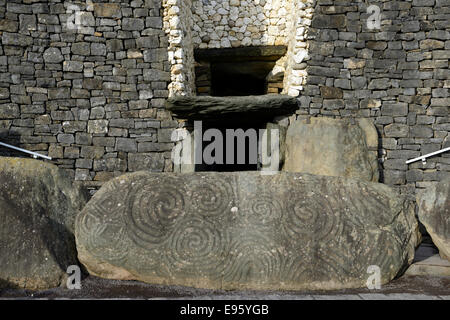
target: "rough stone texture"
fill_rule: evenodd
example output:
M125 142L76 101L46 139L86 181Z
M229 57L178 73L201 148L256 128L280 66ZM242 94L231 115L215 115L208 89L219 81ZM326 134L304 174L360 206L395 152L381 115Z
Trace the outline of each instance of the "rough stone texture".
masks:
M316 1L313 14L313 22L307 33L308 50L306 83L299 96L302 105L296 114L337 118L371 118L377 129L380 141L378 153L381 168L380 181L398 188L402 194L408 195L411 200L415 199L415 191L428 187L434 183L450 175L450 153L429 158L425 166L420 161L406 166L405 161L445 147L445 139L449 139L450 123L450 113L448 59L444 57L449 51L448 42L450 1L353 1L349 0L331 1ZM367 5L379 6L381 14L381 29L367 29ZM443 41L447 45L446 50L441 49ZM343 94L340 99L337 89L341 89Z
M195 94L194 49L205 43L214 43L214 48L230 48L227 42L237 44L232 36L239 33L256 41L264 41L264 31L256 32L256 26L270 33L267 24L286 35L287 54L279 59L271 74L284 76L283 92L298 97L300 108L296 114L337 118L371 118L376 125L380 140L378 154L381 168L380 181L393 186L414 200L416 190L425 188L450 174L450 153L429 158L425 166L420 161L406 166L405 160L445 147L450 138L449 95L450 84L448 67L450 6L448 0L396 2L376 0L369 2L380 7L382 15L381 29L367 29L367 2L350 0L330 1L250 1L192 1L184 0L95 2L93 6L86 6L86 1L72 1L88 19L85 28L68 30L66 24L70 11L58 0L40 1L0 0L0 137L2 141L53 156L57 166L66 169L75 180L83 176L84 183L95 188L110 178L134 170L128 164L130 152L116 150L118 138L136 139L138 153L151 153L153 159L165 158L163 171L172 171L169 143L158 141L162 129L181 127L164 108L164 101L169 92ZM71 157L84 146L102 147L104 151L103 160L115 158L122 166L93 166L93 158L81 155L79 160ZM144 30L123 30L123 18L145 20ZM50 47L60 51L64 62L45 62L43 55ZM59 134L73 135L63 141L74 141L69 146L57 140ZM8 149L0 148L0 155L17 155ZM252 13L256 10L268 17L262 20ZM195 22L195 31L193 16L198 16L203 24ZM127 120L125 126L110 120ZM208 35L213 28L218 37ZM232 25L240 19L243 25Z
M307 27L311 24L314 0L245 1L227 0L207 2L199 0L164 0L164 28L169 40L169 61L171 65L171 82L169 86L170 96L179 95L186 96L195 95L195 78L193 49L233 48L255 46L274 46L279 45L288 46L288 52L285 56L278 60L274 69L285 73L284 82L281 86L283 93L296 97L302 89L306 75L305 71L306 65L301 63L307 56L307 46L306 39ZM271 88L275 94L275 88Z
M161 128L177 128L178 124L163 107L164 100L168 95L168 83L170 79L167 49L168 42L161 25L154 22L162 20L162 1L115 1L111 3L101 3L97 1L91 5L85 1L71 1L69 6L58 0L38 1L0 0L0 29L3 33L0 42L0 137L1 141L53 157L53 163L66 170L73 179L80 180L92 189L98 188L103 181L139 166L128 164L129 154L140 153L140 149L150 143L156 146L149 159L158 159L156 167L160 168L160 158L163 158L163 171L172 171L167 143L159 147L158 132ZM91 153L82 151L86 146L101 149L101 159L94 159ZM1 147L0 155L15 156L21 154ZM94 166L93 160L98 160L121 165ZM71 30L67 25L71 18L82 23ZM152 73L155 77L146 77L147 73Z
M25 288L30 289L43 289L52 288L62 284L67 275L66 271L68 266L77 264L75 242L73 233L75 217L87 202L87 195L73 185L71 179L60 169L53 165L38 160L1 157L0 162L0 278L0 286Z
M187 119L193 119L197 120L202 119L223 119L223 117L230 117L241 118L250 117L251 119L260 118L271 119L276 116L289 114L298 108L297 99L286 95L262 95L260 96L215 97L208 96L186 97L179 97L169 98L166 103L166 108L171 111L177 116Z
M438 247L440 256L450 261L450 178L441 182L429 187L418 194L417 199L419 207L418 216L420 221L425 227L432 238L434 244Z
M378 265L381 269L381 282L387 283L412 262L418 238L417 224L412 203L399 195L388 186L349 179L284 172L266 177L255 172L228 173L156 174L138 172L116 178L108 182L100 189L76 219L76 239L79 259L93 275L115 279L135 279L155 284L178 285L217 289L336 289L366 286L368 265Z
M286 157L283 171L297 172L333 176L340 176L364 180L378 182L379 177L377 155L378 138L375 127L370 121L364 120L352 124L350 120L341 120L326 118L306 118L308 119L294 121L288 128L286 136Z

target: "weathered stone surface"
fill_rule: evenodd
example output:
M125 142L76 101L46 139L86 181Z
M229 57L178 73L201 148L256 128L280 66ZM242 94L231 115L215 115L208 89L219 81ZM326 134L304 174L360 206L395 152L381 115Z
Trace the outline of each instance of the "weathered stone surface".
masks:
M429 187L422 192L419 192L417 196L417 200L419 207L418 216L420 221L425 227L427 231L431 236L434 244L438 247L440 256L450 261L450 179L446 179L446 180Z
M87 197L81 190L73 185L71 180L62 170L51 164L38 160L15 158L0 158L0 279L0 286L17 287L31 289L43 289L55 287L61 284L66 276L66 270L69 265L77 264L76 253L73 231L75 216L87 202Z
M177 97L169 98L166 104L166 108L181 118L200 120L205 119L212 120L225 117L235 117L238 119L242 119L248 116L252 119L263 118L272 118L279 115L284 115L294 111L298 108L298 103L296 98L285 95L263 95L259 96L242 96L220 97L203 96L189 97Z
M138 172L116 178L104 184L78 216L76 222L76 239L79 259L93 275L114 279L135 279L155 284L178 285L217 289L334 289L366 286L368 265L380 266L382 283L388 282L411 263L418 238L417 225L412 204L386 185L364 182L350 179L283 172L268 177L255 172L178 174Z
M19 34L13 33L4 32L2 35L2 44L5 45L27 46L29 46L33 44L33 39L32 37Z
M43 54L44 61L47 63L59 63L63 61L64 59L64 58L61 53L61 51L57 48L48 48Z
M102 17L120 18L122 16L121 12L121 8L119 4L113 3L94 3L94 12L95 16Z
M333 87L324 86L320 87L321 94L324 99L342 99L343 97L343 93L342 89L337 88Z
M258 60L273 60L281 57L286 54L287 50L286 46L254 46L250 47L231 48L215 49L195 49L195 57L201 61L205 60L208 61L242 61L242 59L251 60L253 59Z
M0 118L3 119L13 119L19 117L20 113L19 107L17 104L11 103L7 103L9 104L1 104L0 107Z
M298 120L289 126L286 137L286 153L283 171L300 172L323 175L348 177L377 182L379 177L377 156L378 136L376 129L371 121L363 120L353 123L347 119L340 120L322 117Z

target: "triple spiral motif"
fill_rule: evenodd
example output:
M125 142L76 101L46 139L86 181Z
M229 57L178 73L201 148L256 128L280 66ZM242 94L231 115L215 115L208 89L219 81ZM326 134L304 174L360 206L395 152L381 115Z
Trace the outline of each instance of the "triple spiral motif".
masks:
M139 173L123 183L116 179L109 183L103 191L99 191L77 219L78 232L84 240L84 245L91 254L112 264L135 270L144 270L149 274L164 274L170 277L204 277L218 281L227 281L233 283L249 283L256 281L267 283L276 283L282 279L295 282L309 280L326 281L334 272L342 277L366 275L366 266L378 261L384 269L392 264L391 256L371 251L373 241L388 245L389 238L370 233L363 229L358 213L375 200L352 200L351 189L346 189L347 193L332 192L320 181L312 188L307 184L294 181L282 181L272 190L265 189L261 192L251 192L252 188L241 187L235 174L164 175ZM377 202L376 209L387 211L392 205L387 196L378 194L374 191L366 190ZM373 218L373 223L385 223L386 218ZM350 263L351 259L358 260L355 264ZM138 265L145 260L145 266Z

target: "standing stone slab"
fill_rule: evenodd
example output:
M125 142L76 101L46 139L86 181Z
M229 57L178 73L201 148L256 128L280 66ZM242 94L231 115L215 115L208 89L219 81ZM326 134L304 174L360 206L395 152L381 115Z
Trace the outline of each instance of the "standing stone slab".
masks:
M282 172L271 176L263 176L256 172L222 173L193 173L187 174L138 172L121 176L109 181L100 189L77 217L75 229L78 257L91 274L105 278L143 281L154 284L181 285L214 289L254 289L281 290L334 289L364 287L369 276L367 269L371 264L381 267L381 282L387 283L412 262L418 237L417 226L412 204L386 185L341 178Z
M378 146L378 136L375 126L367 119L361 119L354 121L347 119L335 119L322 117L297 120L288 127L286 138L286 152L283 171L298 172L331 176L341 176L369 181L378 182L379 177L377 152Z
M440 256L450 261L450 178L441 182L429 187L417 195L417 201L419 206L419 210L418 214L420 222L424 225L427 231L432 238L434 244L438 247Z
M67 275L66 271L68 266L78 264L76 257L76 250L73 232L75 216L87 202L87 196L73 185L71 180L62 170L51 164L38 160L15 158L0 158L0 283L0 287L14 287L30 289L46 289L56 287L62 283Z

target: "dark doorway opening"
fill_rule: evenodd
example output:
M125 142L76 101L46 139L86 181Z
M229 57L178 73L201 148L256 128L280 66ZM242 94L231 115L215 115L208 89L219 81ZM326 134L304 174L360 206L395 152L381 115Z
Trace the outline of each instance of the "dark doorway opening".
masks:
M218 158L222 160L217 163L210 164L206 163L204 158L201 164L195 164L195 172L215 171L220 172L251 171L258 171L259 165L258 148L260 129L264 128L264 123L248 125L236 125L230 124L218 127L217 125L210 126L204 123L202 137L205 137L205 133L210 129L215 129L219 131L223 140L222 147L218 154L214 151L206 153ZM205 150L210 144L215 142L214 137L202 142L202 152L205 156Z
M273 69L277 61L286 54L287 48L284 46L263 46L259 47L248 47L217 49L199 49L195 50L195 60L197 61L196 76L197 93L201 95L222 96L240 96L263 95L268 93L268 75Z
M219 62L211 63L211 95L216 96L237 96L258 95L262 95L266 93L266 77L275 65L275 62L267 61L243 61L241 62Z

